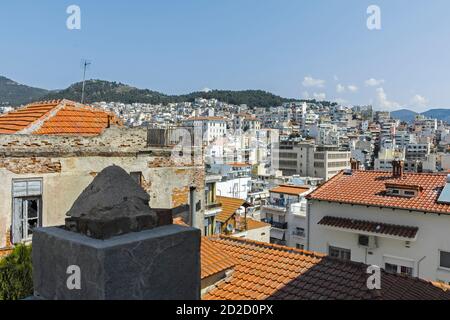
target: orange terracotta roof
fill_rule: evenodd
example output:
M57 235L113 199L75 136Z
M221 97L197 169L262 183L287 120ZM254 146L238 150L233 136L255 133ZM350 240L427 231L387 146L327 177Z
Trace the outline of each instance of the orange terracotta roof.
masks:
M173 224L179 225L180 226L184 226L188 227L189 225L184 222L183 218L179 217L173 219Z
M300 195L310 190L309 188L305 187L296 186L290 185L280 185L280 186L269 191L273 193L278 193L292 195Z
M204 279L219 273L232 269L236 263L235 259L228 255L224 252L219 249L209 238L203 237L201 243L201 279Z
M217 196L217 202L222 204L222 212L217 215L216 217L216 221L224 223L230 219L235 213L239 208L246 204L246 201L241 199L231 198L227 197Z
M234 167L251 167L251 165L246 163L239 162L236 162L232 163L228 163L229 166Z
M396 225L374 222L357 220L337 217L333 217L327 216L317 223L320 225L345 229L361 231L372 233L381 234L405 238L414 239L416 236L419 229L416 227Z
M427 212L445 214L450 214L450 205L439 203L437 201L442 190L446 183L447 175L440 174L406 173L400 178L394 178L390 172L364 171L353 171L351 175L346 175L342 172L334 177L310 194L307 198L314 200L328 201L342 203L375 206ZM416 186L420 187L422 191L415 197L410 198L387 195L385 186L390 184Z
M413 300L426 299L450 299L450 286L437 286L430 282L401 275L391 274L381 271L381 290L368 290L367 285L367 265L361 263L349 262L340 260L315 253L276 245L263 243L237 238L220 236L209 239L209 243L215 245L220 256L225 253L236 261L231 277L225 281L218 282L215 288L204 295L203 300L317 300L321 299L334 300L369 300L384 299L388 300L405 299ZM201 249L206 251L204 244Z
M260 221L255 220L250 218L247 218L247 230L253 230L266 227L271 227L271 225L267 223Z
M102 133L104 129L113 124L122 125L121 121L114 115L103 110L83 105L67 100L54 100L52 101L32 103L22 108L0 116L0 134L18 134L53 135L98 135Z

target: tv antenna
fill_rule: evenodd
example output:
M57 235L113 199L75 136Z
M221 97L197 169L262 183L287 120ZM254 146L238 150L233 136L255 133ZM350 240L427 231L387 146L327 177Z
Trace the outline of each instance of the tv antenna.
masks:
M87 69L89 68L92 63L91 62L87 60L83 60L82 62L83 72L83 76L82 91L81 104L84 104L85 96L85 91L86 73Z

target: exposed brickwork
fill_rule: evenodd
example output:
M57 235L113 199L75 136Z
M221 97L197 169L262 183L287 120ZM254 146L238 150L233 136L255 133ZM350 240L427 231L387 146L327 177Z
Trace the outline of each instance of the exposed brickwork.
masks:
M6 245L7 247L11 247L12 246L11 235L11 230L10 227L7 231L6 236Z
M30 158L0 158L0 167L5 169L16 174L33 174L56 173L60 173L62 167L60 161L53 161L52 159L44 158L37 158L34 157Z
M146 192L150 194L151 192L151 188L152 184L151 182L146 180L145 177L142 177L142 187Z
M188 204L189 202L189 187L187 186L188 187L178 188L174 188L172 191L172 204L174 208L184 205Z
M91 137L58 136L14 135L1 135L0 150L0 156L9 157L15 157L44 156L55 155L55 157L64 157L88 155L103 155L108 156L131 153L135 154L146 150L147 130L142 128L130 129L124 129L112 127L104 131L102 135Z

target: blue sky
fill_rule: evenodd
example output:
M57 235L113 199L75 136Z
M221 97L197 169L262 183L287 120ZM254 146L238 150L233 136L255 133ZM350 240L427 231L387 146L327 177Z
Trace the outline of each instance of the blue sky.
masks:
M429 107L450 107L450 0L370 0L145 0L70 0L17 0L0 2L0 74L26 84L51 89L64 88L81 78L81 59L86 58L94 62L88 73L89 78L112 80L173 94L185 93L205 88L220 89L262 89L287 97L315 97L355 104L372 104L379 109L396 109L404 105L416 110L425 110ZM382 30L372 32L366 28L367 6L375 4L381 8ZM66 29L67 7L74 4L81 8L81 30Z

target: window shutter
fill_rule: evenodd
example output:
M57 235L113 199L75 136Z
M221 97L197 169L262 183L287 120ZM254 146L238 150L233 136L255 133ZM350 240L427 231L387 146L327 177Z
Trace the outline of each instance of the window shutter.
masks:
M23 208L23 204L22 199L14 199L13 217L12 230L12 243L15 244L20 243L23 237L23 225L22 220Z

